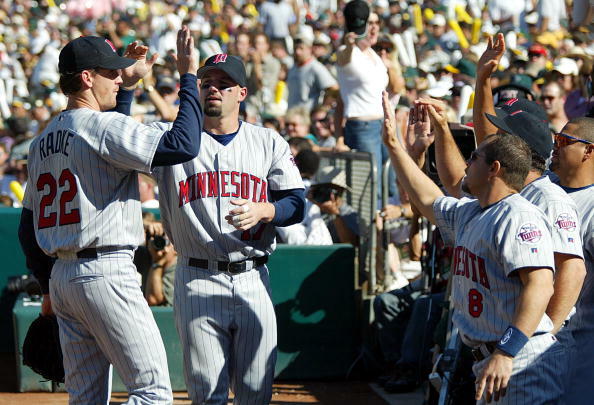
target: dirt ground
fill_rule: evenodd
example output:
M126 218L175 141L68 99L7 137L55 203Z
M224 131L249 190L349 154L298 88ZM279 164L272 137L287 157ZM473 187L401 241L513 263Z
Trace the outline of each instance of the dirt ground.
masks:
M374 393L367 382L280 382L275 384L271 405L306 404L351 405L387 405L386 401ZM0 405L27 405L31 404L56 405L67 405L67 394L61 393L0 393ZM185 405L190 403L185 392L175 392L174 397L174 405ZM127 399L127 394L114 393L110 404L122 404Z

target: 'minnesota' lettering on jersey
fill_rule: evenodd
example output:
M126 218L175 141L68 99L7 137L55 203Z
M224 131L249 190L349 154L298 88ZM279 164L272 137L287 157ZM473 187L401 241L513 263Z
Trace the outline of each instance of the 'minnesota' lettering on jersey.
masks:
M69 147L70 145L69 140L75 135L65 130L57 130L55 135L53 131L48 133L40 139L39 144L39 151L41 160L46 158L53 154L60 153L68 157L69 151Z
M201 172L191 175L185 180L179 181L179 207L184 205L199 198L219 197L228 197L239 198L256 202L267 202L267 184L266 180L245 172L230 171L210 171L208 172Z
M479 282L485 288L490 289L490 287L484 259L462 246L458 246L455 248L454 255L453 274L457 276L463 276L475 282Z

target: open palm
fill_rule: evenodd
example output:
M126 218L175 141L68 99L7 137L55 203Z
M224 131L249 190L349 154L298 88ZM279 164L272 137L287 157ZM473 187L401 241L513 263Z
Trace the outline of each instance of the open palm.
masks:
M486 80L497 68L502 57L506 50L504 37L502 33L500 33L494 38L489 36L487 49L485 51L481 56L477 64L477 76L479 80Z

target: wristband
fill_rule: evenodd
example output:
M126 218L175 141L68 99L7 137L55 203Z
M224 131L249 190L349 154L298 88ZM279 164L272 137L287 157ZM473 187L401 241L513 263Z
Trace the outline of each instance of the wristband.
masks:
M522 349L529 339L524 333L512 325L510 325L506 330L502 336L496 347L498 349L513 357L515 357L520 350Z

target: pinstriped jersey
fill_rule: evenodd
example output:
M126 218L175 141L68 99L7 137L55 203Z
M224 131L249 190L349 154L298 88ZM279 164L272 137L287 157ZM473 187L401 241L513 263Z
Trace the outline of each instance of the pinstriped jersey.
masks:
M583 259L583 253L582 242L580 232L580 222L576 204L572 198L559 186L551 182L548 176L542 176L529 184L521 190L520 195L542 210L547 218L550 226L554 252L577 256Z
M33 211L35 231L38 244L47 255L55 255L57 251L77 251L89 247L138 245L144 238L139 198L137 171L150 172L151 163L163 131L140 124L131 118L116 112L102 112L82 108L61 112L31 144L28 157L29 180L22 206Z
M196 158L183 164L155 168L154 172L160 191L160 207L167 232L181 256L212 260L235 262L272 253L275 247L275 226L270 224L259 223L247 231L237 230L224 219L234 207L229 200L246 199L255 202L269 202L269 190L283 190L305 188L286 141L275 131L241 121L239 130L234 138L227 145L223 145L206 133L202 134L201 150Z
M581 222L581 230L584 255L587 273L580 296L576 305L576 313L569 324L578 345L585 340L591 340L594 333L594 184L587 187L578 189L565 189L569 195L576 203Z
M513 194L486 208L481 208L477 200L465 198L460 200L450 197L442 197L436 200L433 206L437 224L446 243L455 246L452 270L452 298L455 308L452 321L459 328L462 339L470 346L475 346L479 343L499 340L513 319L522 289L522 284L516 270L527 267L549 268L554 270L554 261L551 242L550 229L543 213L518 194ZM547 332L553 329L552 321L545 313L537 328L536 332Z

